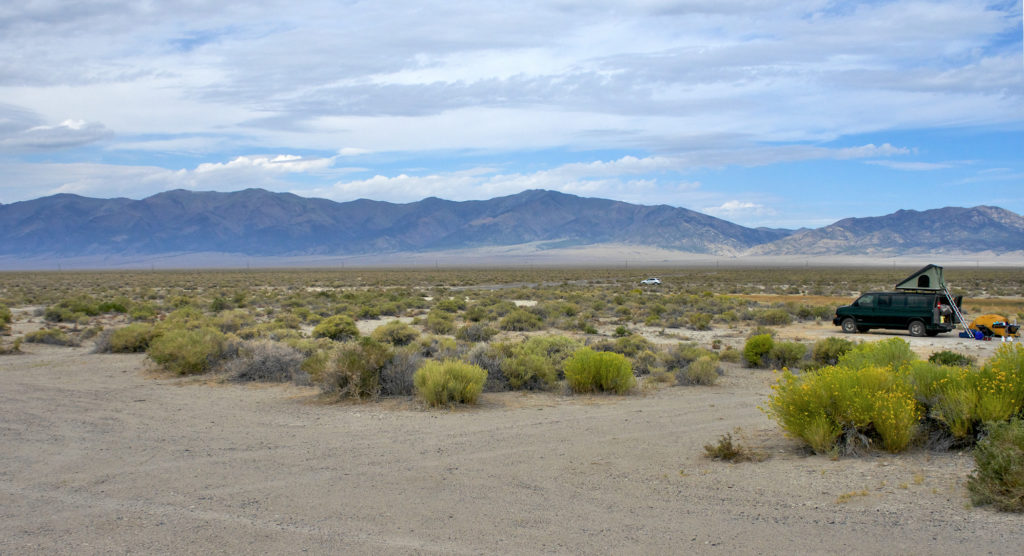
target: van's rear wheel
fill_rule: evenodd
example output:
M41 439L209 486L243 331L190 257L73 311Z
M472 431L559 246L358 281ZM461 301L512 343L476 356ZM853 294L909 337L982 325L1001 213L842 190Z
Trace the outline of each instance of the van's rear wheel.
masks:
M841 322L841 328L844 333L851 334L857 332L858 328L854 319L848 317Z
M926 335L926 328L923 322L915 320L909 323L908 330L911 336L920 337Z

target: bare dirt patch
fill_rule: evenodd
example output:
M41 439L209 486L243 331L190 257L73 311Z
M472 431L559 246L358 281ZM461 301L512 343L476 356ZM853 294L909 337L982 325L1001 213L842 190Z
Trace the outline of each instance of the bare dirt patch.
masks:
M969 507L963 484L974 463L969 454L916 452L834 460L806 454L757 408L767 397L774 373L731 367L715 387L669 387L623 398L525 393L484 394L478 407L431 412L409 399L346 405L315 404L315 390L291 386L219 385L147 375L144 355L91 355L88 349L29 345L25 354L0 357L0 553L510 553L1014 553L1024 540L1020 516ZM739 427L745 440L772 457L763 463L728 464L704 459L702 446ZM780 331L811 336L815 326Z

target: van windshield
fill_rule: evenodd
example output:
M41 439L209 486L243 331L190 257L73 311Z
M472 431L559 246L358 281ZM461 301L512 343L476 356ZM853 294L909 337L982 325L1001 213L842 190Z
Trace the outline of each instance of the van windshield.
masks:
M863 307L872 307L874 304L874 295L870 294L867 294L860 297L855 303L856 306Z

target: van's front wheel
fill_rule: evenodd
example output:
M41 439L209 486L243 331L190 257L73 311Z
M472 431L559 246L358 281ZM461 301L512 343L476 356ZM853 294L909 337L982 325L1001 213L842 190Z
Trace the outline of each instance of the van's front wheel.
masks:
M857 332L858 328L854 319L848 317L841 322L841 328L844 333L851 334Z
M920 337L926 335L926 329L924 323L916 320L911 322L908 327L908 330L911 336Z

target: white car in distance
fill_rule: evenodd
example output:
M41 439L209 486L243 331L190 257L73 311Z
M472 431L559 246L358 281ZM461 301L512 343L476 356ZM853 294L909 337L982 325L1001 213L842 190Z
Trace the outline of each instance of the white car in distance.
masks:
M645 279L641 281L641 284L646 285L660 285L661 283L660 279L651 277L653 278L651 278Z

